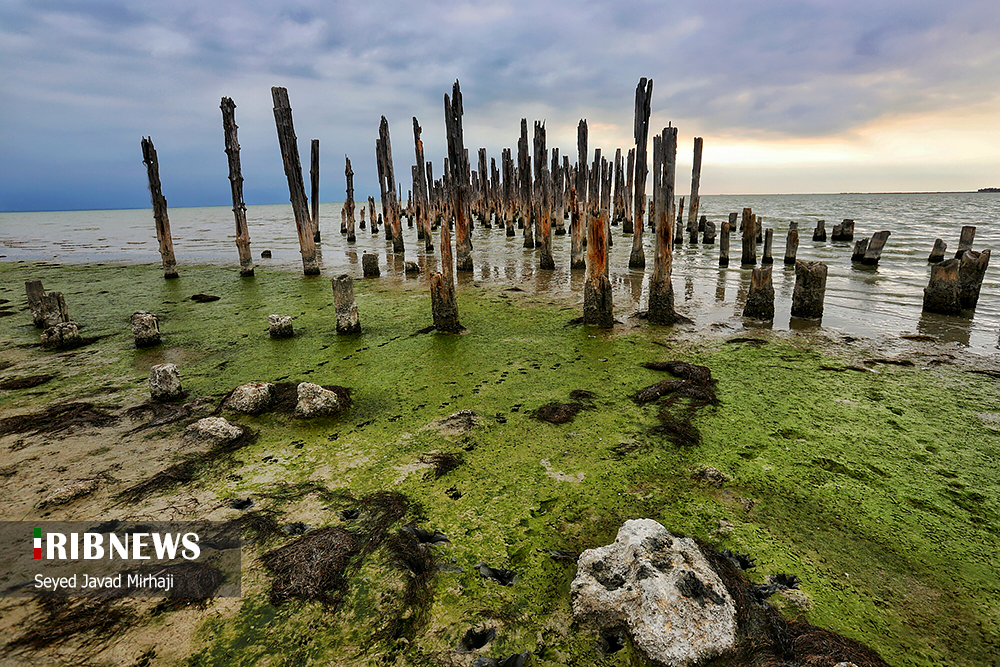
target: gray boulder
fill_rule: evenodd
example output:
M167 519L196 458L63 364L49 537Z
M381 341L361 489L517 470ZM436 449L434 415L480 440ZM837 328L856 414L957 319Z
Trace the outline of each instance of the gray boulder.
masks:
M737 626L735 605L723 583L692 539L674 537L661 525L652 519L626 520L613 544L585 551L578 560L578 571L571 588L573 613L577 620L604 630L626 629L638 649L654 662L669 667L682 667L696 664L735 648Z
M269 329L269 333L272 338L287 338L293 336L292 318L289 316L282 316L273 314L268 316Z
M190 424L185 430L184 436L186 440L193 441L207 442L211 444L219 444L232 441L242 436L244 431L241 427L233 424L221 417L207 417Z
M145 311L136 311L130 318L131 329L136 347L147 347L156 345L161 342L160 333L158 327L158 319L156 315Z
M311 417L332 415L338 413L345 407L337 393L326 389L316 384L302 382L297 387L298 400L295 410L296 417Z
M272 383L252 382L237 387L225 400L223 408L232 412L247 414L258 414L272 405L275 399L275 387Z
M168 363L153 366L150 370L149 384L151 399L155 401L166 401L178 398L183 394L178 370L176 364Z
M41 335L41 343L43 347L51 349L67 349L80 345L82 341L77 326L75 322L62 322L46 328Z

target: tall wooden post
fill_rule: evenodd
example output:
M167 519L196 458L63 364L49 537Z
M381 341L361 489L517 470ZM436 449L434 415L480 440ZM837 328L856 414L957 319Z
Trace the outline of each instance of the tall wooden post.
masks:
M313 231L305 193L297 142L295 135L287 90L283 87L271 87L274 106L274 113L279 143L290 194L290 199L296 224L305 275L318 275L320 271L317 260Z
M720 230L720 246L719 267L728 267L729 263L730 235L731 225L729 221L723 221Z
M404 247L401 226L401 217L400 204L398 200L396 180L395 181L388 122L383 114L380 121L378 146L380 150L380 156L381 168L384 173L385 187L383 195L383 209L385 213L385 222L386 236L393 241L393 253L404 254Z
M571 262L571 268L585 268L586 262L582 254L582 248L586 246L588 233L587 228L589 217L588 193L589 181L588 161L589 151L589 127L586 119L581 119L578 124L577 142L578 160L576 172L577 204L580 212L579 219L580 252L575 263Z
M772 250L773 240L773 229L769 229L765 230L764 239L764 246L761 261L761 265L768 265L773 264Z
M532 195L532 180L531 157L529 150L526 118L521 118L521 132L518 144L518 168L520 180L519 224L523 227L523 247L531 249L535 247L534 236L530 214Z
M799 259L795 265L796 280L794 285L791 312L791 317L809 319L821 319L823 314L826 283L828 272L827 264L820 262L805 262Z
M584 302L583 323L595 325L605 328L612 328L614 323L611 285L607 273L607 229L600 219L600 199L599 195L600 179L600 168L596 165L591 174L590 200L586 210L589 220L587 227L588 240L587 249L586 277L584 287Z
M540 223L540 269L555 269L554 261L551 250L551 202L549 188L548 152L546 144L546 132L544 122L535 121L533 145L534 149L535 183L536 195L535 199L534 216Z
M659 143L661 153L662 173L657 180L661 186L654 192L655 209L657 216L656 224L651 226L655 239L655 250L653 270L650 279L648 310L648 321L658 324L671 325L675 323L674 298L671 279L672 265L674 203L676 171L677 127L668 127L663 129Z
M353 180L354 174L349 157L345 155L346 198L344 206L346 223L347 223L347 239L348 243L356 243L355 221L354 212L355 212L354 191Z
M787 233L785 251L783 260L785 265L794 265L796 260L797 250L799 240L797 222L793 221L789 223L789 228Z
M700 175L702 163L703 137L694 137L694 154L692 172L691 191L690 200L688 204L688 228L698 230L698 217L700 206L700 197L699 193L700 185Z
M634 136L636 143L636 162L633 234L633 243L629 263L629 268L645 268L645 259L642 244L643 218L646 206L647 146L648 127L651 109L652 80L642 77L637 86L636 92L634 126Z
M633 218L632 207L634 187L635 159L635 154L636 150L633 146L628 152L626 172L626 181L624 194L625 204L625 218L622 224L622 231L624 235L629 235L633 233Z
M955 257L956 259L960 259L964 253L972 248L976 231L976 226L962 226L958 248Z
M473 268L471 254L472 246L469 231L468 209L469 175L468 155L465 149L462 122L463 108L462 97L458 80L454 83L452 99L445 95L445 115L452 194L452 201L455 219L456 239L457 271L471 272Z
M421 137L422 129L416 117L412 117L415 152L415 165L416 175L414 179L414 196L416 203L417 226L419 230L423 230L423 237L425 244L425 252L431 252L434 248L431 230L429 206L429 194L423 145Z
M515 200L517 196L515 177L515 169L510 148L503 148L502 153L501 165L503 172L503 188L504 210L503 214L506 232L505 233L507 237L515 237Z
M240 265L240 275L244 277L254 277L254 268L250 246L250 241L246 217L246 208L243 196L243 178L241 174L240 149L237 132L238 127L235 121L235 103L231 98L223 96L220 107L222 111L225 142L225 149L228 159L232 198L236 229L236 243L238 250Z
M749 207L743 209L741 224L742 230L742 254L741 265L744 267L756 266L756 221Z
M553 148L550 173L551 181L550 193L552 202L552 217L555 223L554 235L565 235L565 231L564 216L565 212L564 189L565 172L561 162L558 148Z
M310 169L311 189L311 220L314 238L315 243L321 241L321 236L319 224L320 207L319 200L319 139L313 139L311 142L311 165Z
M167 202L162 193L160 180L158 172L158 162L155 148L150 138L143 137L141 142L143 153L143 161L146 166L156 231L165 279L178 278L167 210Z

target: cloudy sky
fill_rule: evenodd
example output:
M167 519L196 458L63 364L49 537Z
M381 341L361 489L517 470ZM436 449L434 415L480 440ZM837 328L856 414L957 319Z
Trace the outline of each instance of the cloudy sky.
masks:
M230 95L236 104L248 204L288 202L274 125L270 86L287 87L303 157L312 138L321 139L322 201L343 200L343 156L351 155L360 197L378 191L373 148L381 114L389 120L397 179L408 184L413 155L411 117L423 125L426 151L439 173L444 152L443 96L459 78L464 95L466 144L498 156L503 147L515 146L521 117L546 121L549 144L575 156L576 123L588 118L592 145L608 153L631 144L634 92L640 76L654 79L651 132L671 122L679 128L679 194L687 187L693 136L705 137L702 193L755 193L968 190L1000 184L1000 5L995 0L893 1L670 0L458 2L317 2L277 0L136 0L0 0L0 211L149 207L140 139L151 135L158 151L164 192L171 206L230 204L219 102Z

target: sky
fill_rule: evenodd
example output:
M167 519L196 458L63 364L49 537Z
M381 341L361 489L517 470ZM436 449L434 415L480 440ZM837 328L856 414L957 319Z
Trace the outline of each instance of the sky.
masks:
M499 159L501 148L516 146L521 118L545 121L549 146L575 157L577 122L587 118L591 146L610 156L633 145L634 97L639 77L653 78L651 135L670 123L678 128L678 196L687 192L694 136L704 137L701 194L742 194L975 190L1000 184L1000 4L994 0L896 1L668 0L462 2L229 0L0 0L0 211L148 208L150 203L140 141L151 136L158 152L163 192L170 206L231 205L220 105L221 96L235 99L247 204L277 204L289 201L272 111L271 86L287 87L303 161L308 161L310 139L320 139L321 202L344 200L344 155L352 158L357 199L379 194L374 149L382 114L389 120L396 179L407 187L414 158L412 117L421 123L426 154L440 176L446 153L443 98L457 78L463 92L465 141L473 156L481 145Z

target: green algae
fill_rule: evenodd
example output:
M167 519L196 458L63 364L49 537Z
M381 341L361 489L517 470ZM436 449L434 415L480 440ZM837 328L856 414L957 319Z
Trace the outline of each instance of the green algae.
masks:
M407 579L384 549L376 552L353 574L338 608L297 600L273 607L255 546L245 556L244 599L238 613L205 620L191 664L445 664L466 629L483 623L498 628L497 638L477 654L504 655L531 649L535 664L643 664L631 648L599 659L596 633L572 624L568 591L576 569L571 561L552 559L549 550L578 551L610 542L626 518L654 517L669 529L752 555L758 564L752 578L783 572L797 574L810 605L785 612L870 645L892 665L987 665L1000 650L1000 536L1000 439L977 414L1000 410L996 381L954 368L879 366L872 372L836 372L860 353L800 337L754 345L680 342L667 327L622 325L612 332L568 325L578 304L471 283L459 289L458 304L466 335L417 334L430 323L429 297L423 281L362 280L354 284L364 333L337 337L329 279L260 271L252 280L212 267L188 267L178 280L163 281L156 267L64 267L0 264L0 297L22 302L21 284L32 277L65 294L71 315L96 342L72 352L52 353L35 348L38 334L26 313L0 320L5 376L56 375L41 388L0 393L4 414L27 412L44 404L93 396L112 409L144 401L147 372L154 363L175 362L189 395L222 398L233 386L250 381L305 381L351 387L353 407L337 417L305 421L278 415L233 418L260 433L255 443L236 452L226 475L203 475L194 481L221 499L250 496L290 518L308 510L311 524L354 527L336 514L354 499L385 490L403 493L422 509L410 519L449 535L450 544L430 547L438 561L462 572L442 570L432 578L433 603L405 637L373 640L387 615L397 614ZM670 376L641 367L642 362L678 359L711 367L720 404L699 409L692 420L704 437L700 446L680 448L653 433L658 407L633 403L635 391ZM549 424L530 417L542 405L568 402L573 389L593 392L592 406L564 425ZM127 318L140 308L159 315L163 345L142 351L133 347ZM427 425L458 410L475 410L481 423L466 433L445 433ZM267 314L292 315L296 337L273 341L267 334ZM520 573L510 588L482 578L474 568L480 561ZM438 476L421 461L441 452L457 455L462 463ZM730 477L719 488L691 476L709 465ZM220 301L199 304L188 298L195 293L219 294Z

